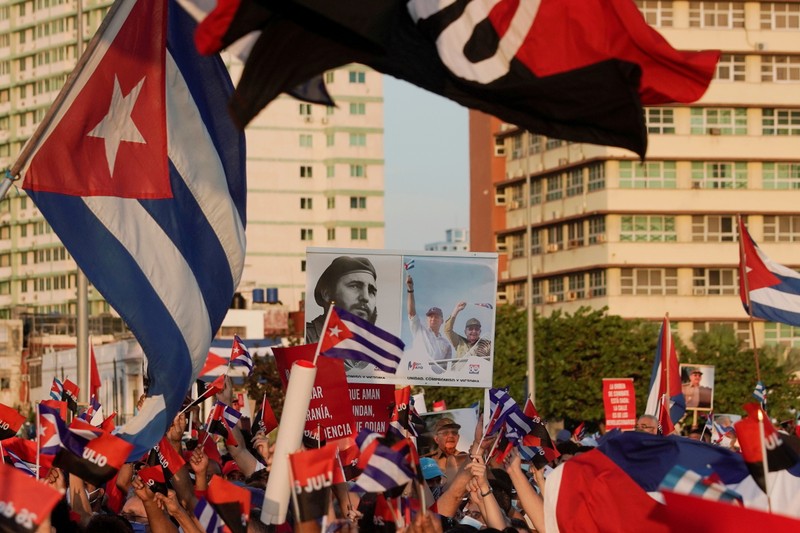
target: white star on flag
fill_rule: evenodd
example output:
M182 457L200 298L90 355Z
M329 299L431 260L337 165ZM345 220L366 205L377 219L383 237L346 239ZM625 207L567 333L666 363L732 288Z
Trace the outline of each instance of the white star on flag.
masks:
M338 338L342 331L338 326L337 324L336 326L329 328L329 334L330 336Z
M145 140L132 119L131 115L144 82L145 78L141 79L138 84L124 97L116 74L112 97L108 112L105 117L86 135L104 139L106 155L110 175L113 179L113 173L118 150L121 142L132 142L146 144Z

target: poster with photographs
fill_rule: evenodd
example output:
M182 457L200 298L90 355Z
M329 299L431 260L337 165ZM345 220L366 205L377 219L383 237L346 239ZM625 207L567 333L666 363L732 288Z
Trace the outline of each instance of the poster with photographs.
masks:
M340 307L401 338L405 344L403 356L396 374L388 374L367 363L349 360L346 365L348 381L356 383L386 383L442 386L491 387L492 380L497 276L497 255L489 253L455 252L412 252L352 249L308 248L306 262L305 335L307 343L316 342L321 334L328 303L333 300Z
M714 372L715 367L712 365L688 364L681 364L680 368L682 392L685 400L687 410L691 409L696 410L711 410L713 406Z

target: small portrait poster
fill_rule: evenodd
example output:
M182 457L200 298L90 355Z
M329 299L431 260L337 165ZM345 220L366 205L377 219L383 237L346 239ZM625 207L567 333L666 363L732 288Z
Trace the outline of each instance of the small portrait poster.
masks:
M686 402L686 408L696 410L711 410L713 407L714 373L714 365L685 364L681 364L680 367L682 391Z
M307 279L305 305L305 342L312 343L319 339L330 302L401 338L405 345L403 356L396 374L388 374L365 362L347 361L346 368L348 381L355 383L383 383L470 387L491 387L494 356L495 309L497 278L497 254L458 252L412 252L353 249L308 248L306 265Z

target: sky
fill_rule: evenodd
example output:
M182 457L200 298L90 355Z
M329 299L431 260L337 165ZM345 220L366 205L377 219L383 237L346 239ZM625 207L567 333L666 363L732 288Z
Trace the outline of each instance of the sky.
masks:
M445 240L445 229L469 226L468 110L449 100L389 76L384 76L385 235L385 248L393 250L424 250L425 244Z

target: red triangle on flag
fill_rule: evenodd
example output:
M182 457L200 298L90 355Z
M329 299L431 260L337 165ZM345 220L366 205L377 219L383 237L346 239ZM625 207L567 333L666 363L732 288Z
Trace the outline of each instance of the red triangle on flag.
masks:
M172 197L167 150L165 81L165 50L167 2L156 0L140 0L120 6L119 10L130 9L130 14L117 13L64 100L26 174L24 188L35 191L50 192L74 196L106 196L147 199Z

